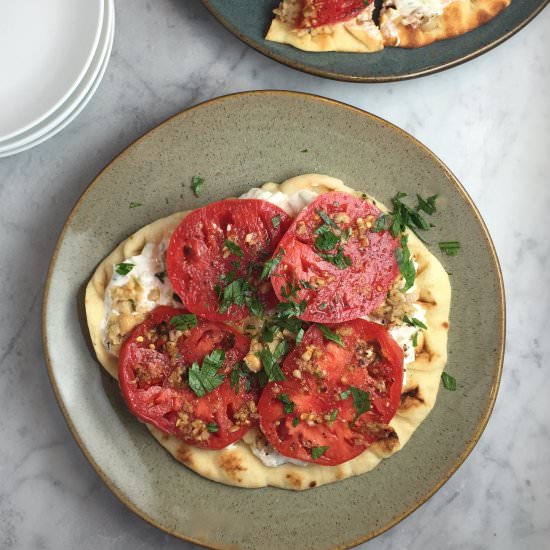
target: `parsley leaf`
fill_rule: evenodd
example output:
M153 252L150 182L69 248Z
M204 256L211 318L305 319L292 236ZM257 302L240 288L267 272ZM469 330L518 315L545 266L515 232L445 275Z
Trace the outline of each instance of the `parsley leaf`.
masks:
M123 276L127 275L135 266L135 264L122 262L122 263L117 264L115 268L115 272L120 275Z
M325 251L333 250L340 240L338 236L329 229L321 232L315 241L315 245L318 250ZM321 227L327 227L326 225Z
M455 378L451 375L445 372L442 372L441 377L443 385L444 388L451 391L456 391L457 387L457 383Z
M319 458L325 454L329 447L327 446L321 446L317 447L312 447L311 450L311 456L313 460L319 459Z
M129 204L129 208L131 209L143 206L143 204L142 203L134 202L130 202Z
M177 330L182 330L182 331L190 329L196 327L198 323L196 314L181 314L171 318L169 324Z
M351 390L349 389L345 391L340 393L340 399L342 400L346 400L351 394Z
M260 317L263 313L263 306L257 296L255 291L246 280L242 278L238 278L231 282L222 290L219 284L215 288L218 294L220 305L218 311L221 313L226 313L232 304L239 306L245 305L249 309L251 314Z
M421 321L418 319L414 317L410 318L409 317L405 315L403 318L403 320L407 325L427 330L428 327Z
M315 323L322 333L325 339L335 342L339 346L343 348L346 347L340 335L334 332L324 325L319 323Z
M225 352L220 349L216 349L210 354L204 357L202 364L202 368L200 368L197 362L193 363L189 371L189 385L193 392L199 397L201 397L212 391L223 383L225 376L217 371L222 366L225 359Z
M271 325L266 322L263 326L262 331L262 342L266 343L270 343L273 342L274 338L276 332L278 332L278 327L275 325Z
M418 206L417 204L417 210L421 210L430 215L431 215L437 211L436 209L435 202L439 195L433 195L425 199L424 199L417 193Z
M334 422L338 415L339 411L338 409L333 409L335 410L331 411L328 421L330 422Z
M289 350L289 345L286 339L283 339L277 346L274 352L273 351L273 356L277 359L281 358L287 354Z
M300 280L299 282L300 286L304 289L313 289L312 284L305 280Z
M377 219L370 230L371 232L378 233L385 230L388 230L392 223L391 215L382 213Z
M203 177L197 175L192 177L191 188L193 192L196 197L200 197L204 183L204 178L201 178Z
M260 277L260 281L261 281L271 276L279 264L285 252L283 248L281 248L276 256L265 262Z
M284 393L278 395L278 399L283 403L284 409L285 414L290 414L294 411L295 405L295 403L289 398L288 394Z
M240 389L240 380L244 378L245 387L245 391L249 392L251 385L251 373L242 361L236 364L232 369L229 376L231 389L234 389L236 395L238 394Z
M277 215L273 217L272 216L271 221L272 225L274 228L278 228L280 224L281 220L281 215Z
M418 344L418 336L419 332L417 330L412 337L412 344L414 348L416 348Z
M219 431L219 428L217 424L213 422L211 423L207 423L206 426L207 431L211 433L215 433Z
M352 265L352 261L350 257L343 254L343 246L338 246L336 254L331 254L319 253L319 255L322 259L331 263L337 267L342 270Z
M405 235L402 235L401 240L401 247L395 250L395 255L401 274L405 280L405 284L401 292L405 292L411 288L414 284L416 275L416 271L407 243L409 238Z
M224 243L225 247L233 254L241 258L243 257L243 252L240 246L239 246L235 243L227 239L226 239Z
M279 302L276 307L277 316L281 319L288 319L292 317L298 317L303 314L307 306L306 300L303 300L299 303L293 300L289 300L286 302Z
M265 373L268 381L284 381L286 378L283 373L275 357L271 352L268 347L264 347L260 353L260 359Z
M324 223L328 225L337 229L340 229L338 225L329 217L327 213L322 210L316 209L316 213L320 216Z
M459 250L460 250L460 243L457 241L445 241L443 242L439 242L439 247L442 252L449 256L455 256L457 255Z
M295 427L299 424L300 420L298 417L294 417L292 421L292 425Z
M350 424L354 424L361 414L368 412L371 408L370 398L369 393L355 387L351 386L350 387L351 394L353 398L353 405L356 410L356 414L354 418Z
M300 328L296 335L296 345L299 345L302 341L304 334L304 329L302 328Z

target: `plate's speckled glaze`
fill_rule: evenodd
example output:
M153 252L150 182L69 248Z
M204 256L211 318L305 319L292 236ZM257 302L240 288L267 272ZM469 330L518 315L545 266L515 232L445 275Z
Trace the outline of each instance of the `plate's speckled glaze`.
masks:
M433 494L467 456L481 434L494 403L500 377L504 342L504 295L498 261L485 227L464 189L436 157L405 132L363 111L315 96L286 92L252 92L216 99L179 114L144 136L108 165L81 197L66 223L50 267L44 303L44 343L51 380L62 410L78 443L100 476L122 501L148 521L173 534L213 548L323 549L348 547L372 537L399 521ZM102 372L90 349L83 316L83 288L98 263L118 243L146 223L181 209L191 208L232 195L269 180L278 181L305 172L327 173L386 202L398 190L440 195L430 242L454 239L462 242L460 256L441 259L452 275L453 292L448 369L459 381L458 392L441 391L435 408L404 449L366 475L301 493L272 489L247 490L225 486L201 478L174 460L126 410L115 382ZM190 193L190 178L198 173L205 177L205 193L199 200ZM128 209L131 200L145 204L141 208Z
M517 32L542 10L549 0L513 0L510 6L486 25L458 37L413 50L386 47L383 51L371 54L335 53L311 53L298 50L288 45L271 42L264 39L272 18L272 9L278 5L280 0L231 0L202 0L211 13L230 31L250 46L275 60L299 70L320 76L341 80L360 82L383 82L407 79L436 72L452 67L475 57L493 48Z

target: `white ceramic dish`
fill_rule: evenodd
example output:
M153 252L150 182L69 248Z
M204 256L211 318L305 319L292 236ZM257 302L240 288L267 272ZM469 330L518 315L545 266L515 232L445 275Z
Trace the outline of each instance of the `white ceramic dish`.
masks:
M104 17L105 0L0 0L0 71L2 82L0 89L0 103L3 107L0 113L0 142L8 139L35 126L59 108L79 85L90 67L100 40Z
M84 78L63 105L40 123L24 132L10 139L0 143L0 157L8 156L27 149L41 143L61 130L80 113L95 91L104 73L111 50L114 30L114 0L103 0L105 5L102 32L95 56Z

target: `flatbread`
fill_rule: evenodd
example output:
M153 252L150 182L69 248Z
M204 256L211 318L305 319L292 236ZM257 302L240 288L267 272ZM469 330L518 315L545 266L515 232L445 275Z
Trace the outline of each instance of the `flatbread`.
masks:
M442 14L427 19L421 22L410 24L406 24L398 10L392 7L392 0L387 0L381 11L380 26L386 46L396 46L404 48L418 48L437 41L458 36L481 26L489 21L510 5L511 0L453 0L444 8Z
M441 2L444 6L441 10L435 10L433 16L416 17L401 13L393 0L384 0L380 14L379 27L373 20L374 1L357 16L347 21L308 29L297 29L295 23L302 9L302 0L283 0L274 11L275 16L266 35L267 40L288 44L305 51L314 52L325 52L329 51L359 53L377 52L387 46L409 48L418 48L437 41L458 36L481 26L489 21L510 5L511 0L449 0L408 0L409 4L417 4L419 8L418 13L426 10L421 9Z
M427 329L419 341L423 349L418 351L415 361L407 367L407 379L396 416L391 421L385 438L370 447L352 461L336 466L324 466L313 464L302 466L287 464L276 467L267 467L252 452L248 444L260 435L257 429L250 430L242 440L225 449L214 451L194 447L147 424L148 428L159 443L169 451L173 457L204 477L230 485L249 488L272 486L296 490L307 489L365 473L373 469L383 459L400 450L432 409L435 403L440 383L440 377L446 363L451 291L448 276L440 263L414 234L409 234L409 247L418 265L416 283L419 290L419 303L425 308ZM139 253L147 242L161 242L185 216L185 211L157 221L143 228L119 245L98 267L87 287L85 301L88 323L93 345L99 361L112 377L117 378L117 359L105 350L101 335L101 327L105 289L112 275L114 264ZM337 179L317 174L306 174L286 181L281 184L269 183L262 187L271 192L279 191L290 194L303 188L322 193L334 190L357 193Z
M267 40L291 45L298 49L311 52L323 52L332 51L362 53L380 51L383 47L383 36L372 20L373 5L365 8L359 15L348 21L311 29L296 29L294 21L301 8L301 2L297 0L285 0L275 11L276 16L273 20L266 36Z

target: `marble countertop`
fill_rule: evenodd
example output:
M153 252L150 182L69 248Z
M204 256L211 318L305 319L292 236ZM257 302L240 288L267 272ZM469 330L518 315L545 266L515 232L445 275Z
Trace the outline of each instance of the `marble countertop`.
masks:
M550 209L550 66L547 53L550 49L550 10L546 10L516 36L494 50L462 66L428 77L394 84L364 85L334 82L296 72L263 57L222 29L197 0L117 0L117 26L113 55L105 77L94 98L80 116L58 136L28 152L0 161L0 298L2 317L0 344L0 549L177 549L193 547L155 529L129 511L101 482L71 437L50 388L41 348L42 285L58 234L74 202L101 168L129 143L167 117L197 102L230 92L267 88L299 90L324 95L364 108L404 128L431 148L457 175L477 203L493 237L502 265L507 293L508 333L503 379L494 413L477 447L451 480L427 503L394 528L368 543L369 550L418 549L542 549L550 546L550 428L550 378L545 371L550 362L550 243L547 220Z

